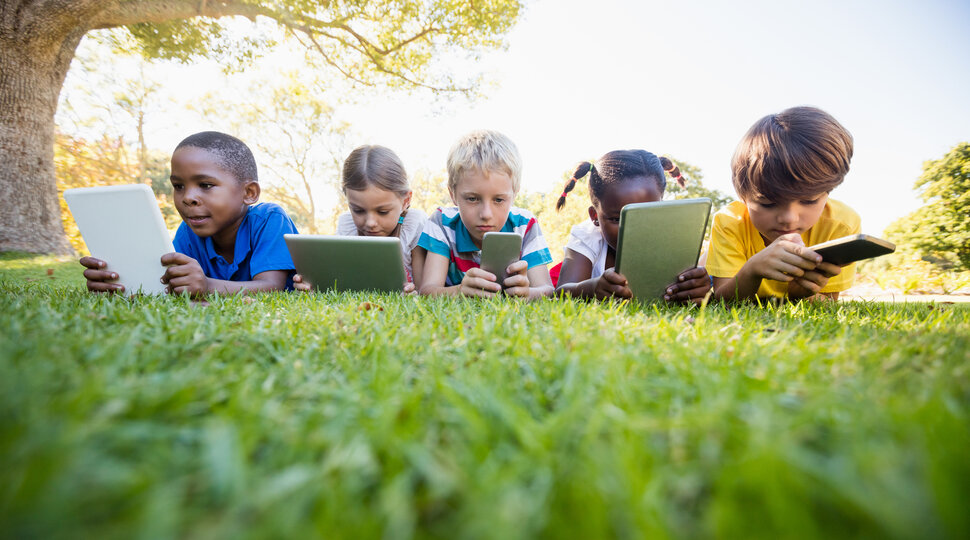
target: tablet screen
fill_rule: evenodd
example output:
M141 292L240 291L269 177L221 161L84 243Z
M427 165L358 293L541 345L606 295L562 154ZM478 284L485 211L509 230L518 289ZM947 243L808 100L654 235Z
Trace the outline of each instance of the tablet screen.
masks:
M672 283L681 272L696 266L713 202L706 198L697 198L626 205L621 212L616 258L616 271L624 275L636 299L643 301L662 299L666 287Z
M164 293L166 289L159 281L165 270L160 261L162 255L176 251L152 190L143 184L68 189L63 194L91 256L106 261L108 270L115 272L128 295L140 292L144 294Z

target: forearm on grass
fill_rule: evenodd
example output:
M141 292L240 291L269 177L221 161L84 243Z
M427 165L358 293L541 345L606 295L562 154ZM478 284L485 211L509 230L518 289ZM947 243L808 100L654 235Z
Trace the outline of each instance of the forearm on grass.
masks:
M597 299L596 294L597 278L591 278L579 282L560 285L556 290L556 294L568 295L576 298L593 299Z
M284 290L289 272L287 271L267 271L256 275L252 281L236 281L220 280L212 278L207 278L207 293L213 293L222 295L241 294L249 294L258 292L279 291Z
M424 284L419 288L419 294L427 296L455 296L460 295L461 285L447 286Z

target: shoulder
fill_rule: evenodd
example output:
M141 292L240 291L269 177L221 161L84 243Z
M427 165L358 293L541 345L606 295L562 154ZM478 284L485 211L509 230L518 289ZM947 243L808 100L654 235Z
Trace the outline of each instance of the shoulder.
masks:
M576 225L571 228L570 236L579 240L584 241L595 240L603 237L599 227L590 220L587 220L582 223Z
M712 227L715 229L722 230L742 230L750 220L747 208L743 201L733 201L714 214Z
M265 221L280 220L292 223L291 219L283 208L276 203L257 203L249 207L247 217L257 221Z
M526 209L512 206L510 210L508 219L513 222L514 226L524 225L531 221L535 223L536 219L532 212Z
M399 236L403 244L413 248L413 246L422 232L425 224L428 220L428 216L421 210L412 208L408 210L404 217Z
M828 199L825 209L823 211L822 217L830 220L851 230L858 230L861 226L861 218L857 212L843 202L832 199Z
M433 224L453 229L457 229L457 225L460 220L460 215L457 207L439 207L428 216L426 223Z
M336 234L340 236L357 236L358 232L351 215L350 212L345 212L338 217Z
M730 203L715 213L714 217L715 221L720 221L724 223L737 223L745 221L748 217L747 207L743 201L736 200Z

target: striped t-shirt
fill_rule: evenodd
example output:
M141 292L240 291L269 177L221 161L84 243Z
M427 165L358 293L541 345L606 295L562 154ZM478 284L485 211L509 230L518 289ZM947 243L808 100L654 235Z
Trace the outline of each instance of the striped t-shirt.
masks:
M418 246L449 259L449 266L445 286L451 286L460 284L467 270L480 267L481 250L475 246L469 232L462 223L457 206L437 209L428 219L418 242ZM529 267L552 263L552 257L535 218L528 210L512 207L505 223L501 229L502 232L515 232L523 237L520 259L526 261Z

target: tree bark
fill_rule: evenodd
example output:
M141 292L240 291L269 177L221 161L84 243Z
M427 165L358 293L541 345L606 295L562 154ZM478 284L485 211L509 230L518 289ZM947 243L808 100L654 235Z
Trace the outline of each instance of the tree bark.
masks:
M60 91L76 49L87 29L78 28L68 32L56 41L52 39L53 32L36 37L20 32L9 32L6 24L0 31L0 148L0 210L3 214L0 224L0 251L14 250L41 253L71 253L62 225L53 164L54 118Z

